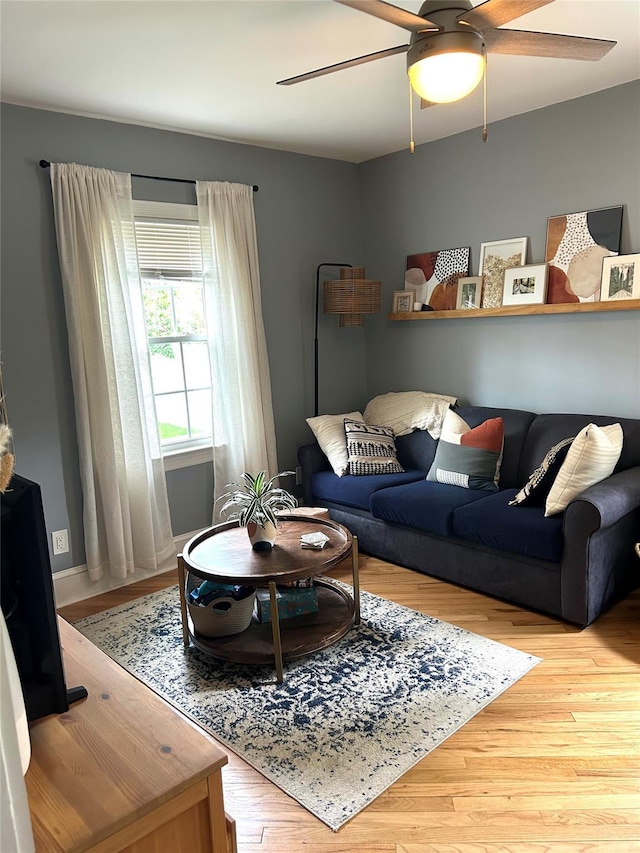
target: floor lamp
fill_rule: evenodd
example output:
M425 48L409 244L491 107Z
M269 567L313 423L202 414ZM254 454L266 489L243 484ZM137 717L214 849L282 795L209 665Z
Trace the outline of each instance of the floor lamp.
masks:
M322 267L340 267L340 280L324 281L323 310L324 314L335 313L340 314L340 326L364 326L364 314L379 312L381 305L381 281L366 280L364 267L354 267L350 264L330 263L322 263L317 267L316 282L314 354L314 407L315 417L319 412L318 398L319 392L318 365L318 330L320 275Z

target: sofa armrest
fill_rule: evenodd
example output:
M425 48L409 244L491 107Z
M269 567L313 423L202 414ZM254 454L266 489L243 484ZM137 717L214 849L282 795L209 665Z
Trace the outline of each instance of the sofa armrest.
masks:
M313 506L313 494L311 480L312 475L317 472L325 470L332 470L327 458L317 443L313 443L306 445L300 446L298 450L297 457L302 470L303 499L306 506Z
M567 509L565 516L565 525L568 517L573 517L574 511L580 512L579 504L585 502L591 505L597 512L599 516L599 527L608 527L633 510L640 507L640 465L612 475L599 483L587 489L573 501Z
M640 583L640 574L633 548L640 525L640 465L615 474L584 491L566 508L563 525L564 541L561 584L562 615L570 621L586 626L603 610L617 599Z

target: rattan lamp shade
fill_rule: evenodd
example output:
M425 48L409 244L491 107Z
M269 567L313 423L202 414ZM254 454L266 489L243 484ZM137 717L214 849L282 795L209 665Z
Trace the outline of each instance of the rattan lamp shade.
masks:
M323 309L325 314L336 313L340 315L339 326L364 326L364 314L376 313L381 310L381 281L365 280L365 269L361 267L340 268L340 281L324 281L323 292Z

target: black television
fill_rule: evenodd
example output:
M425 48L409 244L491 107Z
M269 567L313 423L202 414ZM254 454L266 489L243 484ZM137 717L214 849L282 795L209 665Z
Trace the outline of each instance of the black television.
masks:
M64 672L56 614L52 575L40 485L15 473L1 497L0 557L0 603L12 645L23 692L28 720L34 720L49 714L68 711L69 703L88 695L83 687L67 689Z

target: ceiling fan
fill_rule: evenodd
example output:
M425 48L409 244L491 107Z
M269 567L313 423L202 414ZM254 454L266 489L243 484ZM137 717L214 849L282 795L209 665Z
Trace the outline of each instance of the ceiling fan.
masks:
M457 101L471 93L483 77L487 52L492 53L595 61L601 59L616 45L615 41L539 32L499 29L503 25L554 0L489 0L473 8L471 0L425 0L417 15L381 0L335 0L340 4L351 7L399 26L412 33L409 43L364 55L279 81L278 85L290 85L396 54L407 53L407 70L412 88L422 99L421 106Z

